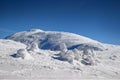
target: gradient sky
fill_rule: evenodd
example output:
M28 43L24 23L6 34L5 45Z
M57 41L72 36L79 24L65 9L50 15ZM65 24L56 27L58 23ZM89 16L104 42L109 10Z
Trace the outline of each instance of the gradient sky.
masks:
M120 44L120 0L0 0L0 38L4 38L4 37L19 31L23 31L35 28L46 30L59 31L64 31L76 33L93 39L101 42L113 44Z

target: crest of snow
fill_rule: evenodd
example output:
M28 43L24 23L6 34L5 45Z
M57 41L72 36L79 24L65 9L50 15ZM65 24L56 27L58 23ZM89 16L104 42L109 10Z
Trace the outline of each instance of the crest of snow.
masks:
M45 32L43 30L39 29L30 29L29 32Z
M81 36L73 33L65 32L49 31L44 31L37 29L33 29L33 30L21 32L19 32L7 37L7 39L10 39L21 42L27 45L32 44L30 43L36 42L38 44L39 48L44 49L60 50L60 44L65 43L65 44L68 49L77 48L78 45L82 44L87 43L87 45L89 45L93 46L93 45L98 48L103 49L104 49L104 45L103 44L99 42L86 37Z

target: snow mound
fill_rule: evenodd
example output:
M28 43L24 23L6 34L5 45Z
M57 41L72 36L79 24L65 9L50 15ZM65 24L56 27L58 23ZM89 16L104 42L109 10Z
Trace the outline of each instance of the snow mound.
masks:
M66 32L49 31L45 31L37 29L31 29L33 30L20 32L14 34L7 37L5 38L8 39L9 39L21 42L27 45L31 45L31 43L37 43L38 47L41 49L50 50L48 49L55 50L60 50L60 46L63 42L66 45L67 49L75 49L73 48L81 49L81 50L85 48L93 48L95 50L104 50L104 46L103 44L99 42L83 36L72 33ZM84 45L85 44L87 45Z
M73 63L74 65L74 61L79 61L77 62L82 63L86 65L95 65L96 61L95 63L96 59L96 54L93 49L87 49L89 48L82 50L84 51L81 51L77 49L76 48L72 50L68 50L65 44L61 44L61 48L62 46L61 50L62 49L59 54L59 57L57 59L64 61L68 61L69 63Z
M17 52L16 57L21 57L23 59L27 60L31 60L32 59L33 61L33 58L28 52L26 49L19 49Z
M37 43L31 43L31 45L28 45L27 48L28 51L37 52L41 51L40 50Z
M15 53L18 49L25 48L26 48L26 45L22 43L11 40L0 39L0 52L1 54L0 55L7 54L5 55Z
M81 52L77 49L73 49L75 50L71 50L65 51L67 52L61 51L59 54L59 60L68 61L69 63L73 63L74 65L74 60L78 61L78 62L83 64L86 65L96 65L97 64L96 61L97 60L95 56L95 52L94 52L91 50L86 50L83 52Z

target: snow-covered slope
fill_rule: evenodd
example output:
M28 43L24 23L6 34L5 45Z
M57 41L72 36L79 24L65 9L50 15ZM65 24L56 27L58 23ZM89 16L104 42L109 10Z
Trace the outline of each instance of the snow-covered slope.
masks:
M1 54L0 55L6 54L10 54L11 52L11 54L15 53L18 49L25 48L27 46L23 44L22 43L11 40L0 39L0 53L3 53ZM5 53L4 54L4 52L5 52Z
M96 52L96 56L98 59L98 64L93 66L85 65L83 64L79 61L74 60L73 63L70 63L66 61L63 61L57 58L59 55L59 51L41 50L31 52L26 52L26 46L24 44L17 42L9 40L5 40L3 39L1 40L0 41L0 79L16 79L14 80L23 79L39 79L52 80L50 79L60 80L73 79L71 80L88 79L94 80L103 79L114 79L119 80L120 78L120 68L119 70L120 64L120 46L106 45L108 49L109 50L101 51L94 51ZM25 51L22 50L22 53L25 53L24 52L32 56L34 59L26 60L26 59L13 56L14 54L18 53L22 54L21 53L20 49L25 49ZM22 57L24 56L19 55ZM29 58L28 55L27 58Z
M86 37L82 36L72 33L65 32L49 31L45 31L38 29L32 29L32 30L21 32L16 33L10 36L6 37L6 39L9 39L21 42L27 45L28 45L35 42L36 43L39 45L39 48L44 49L48 49L59 50L60 45L61 43L65 43L65 45L66 45L68 49L72 49L76 48L80 49L82 48L83 50L83 46L85 48L94 48L96 50L100 50L105 49L103 44L99 42Z
M73 79L71 80L89 79L93 80L94 79L98 80L99 79L105 80L108 79L120 79L120 46L105 44L99 42L79 35L71 33L61 32L46 31L40 30L36 29L38 30L33 30L21 32L14 34L10 36L5 39L0 39L0 79L41 79L50 80L48 79L60 80ZM7 40L10 39L12 40ZM54 50L49 50L52 49ZM58 50L60 51L55 51Z

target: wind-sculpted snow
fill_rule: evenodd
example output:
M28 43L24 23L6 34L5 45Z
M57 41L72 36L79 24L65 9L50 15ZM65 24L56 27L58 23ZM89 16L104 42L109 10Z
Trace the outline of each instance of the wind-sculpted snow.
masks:
M26 60L30 60L34 58L30 55L30 53L25 49L19 49L17 52L16 57L18 57L19 59L19 57Z
M60 80L66 80L70 79L74 80L87 79L95 80L102 79L114 79L119 80L120 78L120 46L105 44L99 42L79 35L71 33L63 32L59 32L47 31L32 29L32 30L21 32L16 33L10 36L5 39L0 39L0 79L43 79L47 80L51 79ZM7 40L10 39L12 40Z
M72 33L65 32L45 31L37 29L35 30L36 29L32 30L21 32L16 33L10 36L6 37L6 39L9 39L21 42L27 45L28 45L34 42L38 44L39 48L48 50L49 49L56 50L60 50L60 44L64 43L65 44L67 48L71 49L78 48L76 49L92 48L95 50L102 50L104 49L104 45L101 45L103 44L99 42L88 38L86 37L85 37ZM87 45L84 45L85 44Z
M18 49L25 48L27 46L19 42L17 42L10 40L0 39L0 53L4 53L2 54L0 54L1 55L6 54L10 54L11 52L11 54L15 53Z
M77 49L73 49L73 50L67 50L67 49L64 44L62 44L63 46L62 46L63 48L62 48L61 52L59 53L60 56L58 57L59 60L68 61L69 63L74 63L74 60L78 61L79 63L82 63L86 65L95 65L97 62L96 62L97 59L96 59L96 55L93 49L90 49L88 48L83 50L83 52L81 52L80 50ZM64 47L63 46L64 46Z

